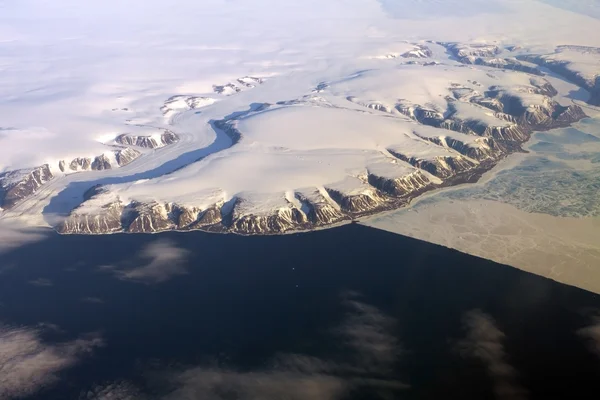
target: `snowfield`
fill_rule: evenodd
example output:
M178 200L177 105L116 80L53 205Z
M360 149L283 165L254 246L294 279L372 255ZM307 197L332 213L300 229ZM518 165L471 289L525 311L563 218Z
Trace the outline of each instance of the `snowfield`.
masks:
M167 14L161 2L110 0L94 5L68 0L55 4L39 0L0 4L0 198L1 220L18 219L32 225L51 226L65 233L153 232L171 229L199 229L254 234L310 229L402 206L424 192L448 185L471 182L521 146L534 131L569 125L585 116L584 111L556 90L543 75L548 69L590 93L590 105L596 104L600 37L588 34L600 28L599 20L535 0L478 1L344 0L291 2L264 1L259 7L247 0L174 1Z

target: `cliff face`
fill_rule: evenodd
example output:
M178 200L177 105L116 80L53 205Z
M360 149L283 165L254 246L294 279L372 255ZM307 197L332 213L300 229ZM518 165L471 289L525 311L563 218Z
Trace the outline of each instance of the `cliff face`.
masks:
M426 189L434 185L433 184L426 175L419 171L416 171L410 175L399 177L392 177L379 175L375 172L368 172L368 183L380 191L390 196L399 198L408 197L412 194Z
M69 162L62 160L57 164L61 172L69 172L88 171L92 170L96 171L107 170L127 165L141 155L140 151L130 148L123 148L108 152L92 158L90 157L76 157Z
M0 174L0 208L5 209L9 209L13 207L21 201L31 196L43 185L55 177L49 164L45 164L37 167L26 169L8 171ZM127 165L132 162L140 156L141 152L133 148L127 147L115 148L95 157L77 157L70 160L61 160L53 166L56 174L56 166L61 173L70 173L86 171L96 171L109 170ZM177 136L169 132L163 134L164 145L172 143L178 140Z
M519 151L533 130L545 130L568 125L584 117L583 111L576 105L562 107L551 98L557 93L547 81L532 77L531 85L519 87L490 86L481 92L454 84L444 110L428 105L415 104L401 100L393 108L374 102L363 104L355 98L349 100L364 107L389 114L399 113L415 121L415 127L428 127L414 130L416 147L401 148L388 147L386 161L370 165L363 174L321 187L310 188L265 196L252 193L240 193L226 203L224 198L203 206L160 202L112 201L99 208L85 206L89 202L103 202L102 197L107 194L102 190L92 193L92 197L66 219L57 229L62 233L86 233L96 234L118 232L140 233L173 230L200 230L246 234L278 234L290 231L311 229L403 206L422 193L443 186L459 183L476 181L481 174L512 152ZM236 117L212 122L215 128L221 130L236 144L244 139ZM271 106L264 104L254 108L251 112L262 112ZM393 159L403 162L402 167L395 166Z
M180 139L178 137L175 133L168 131L164 131L161 135L155 136L141 136L128 134L124 134L120 135L115 138L115 142L121 145L134 146L149 149L153 149L165 146L176 142Z
M232 232L246 234L275 233L280 233L296 229L303 226L307 227L307 216L299 210L290 205L289 207L274 210L268 213L252 214L247 214L239 213L234 209L234 213L232 217L232 221L228 229Z
M0 208L9 209L22 200L34 193L44 184L54 178L50 170L49 165L46 164L35 168L22 170L10 171L0 174Z
M534 63L546 68L562 76L581 87L585 89L590 93L590 97L587 102L591 105L600 106L600 69L592 71L585 65L593 59L598 64L600 57L600 48L580 46L559 46L554 54L540 55L522 55L517 58ZM575 55L566 59L560 56L564 53L572 53Z
M597 76L593 82L569 63L556 61L547 57L515 58L517 48L505 48L492 44L437 43L445 47L451 60L423 62L417 59L434 57L433 47L414 45L411 50L393 56L408 59L383 72L363 71L338 82L321 82L310 94L273 103L252 103L248 109L231 113L221 119L208 121L216 133L226 135L238 149L236 154L259 148L266 158L273 154L282 155L282 160L290 160L297 151L296 159L315 167L311 151L333 151L341 159L349 154L359 160L359 166L347 167L339 174L324 170L323 176L332 177L333 182L318 180L313 187L295 188L291 182L285 192L263 193L246 192L255 186L242 186L226 195L215 178L216 195L204 195L202 182L196 181L202 187L191 196L172 196L170 201L160 201L160 194L145 195L147 201L114 199L115 194L127 195L126 186L99 188L57 228L62 233L158 232L172 230L200 230L246 234L272 234L317 228L404 206L417 196L440 187L475 181L485 172L512 153L520 151L533 132L567 126L587 116L578 105L561 106L554 98L558 93L535 64L551 68L590 90L594 102L600 95L595 90L600 80ZM117 164L124 165L140 155L139 148L154 149L178 141L177 136L166 130L159 136L121 135L114 141L123 148L112 156L105 154L95 158L79 158L62 164L61 168L74 170L105 169ZM302 118L284 119L282 125L274 126L280 115L294 115L299 108L325 110L342 110L369 116L355 123L361 129L359 141L354 131L354 116L345 115L338 120L326 114L298 114L311 121L325 121L298 131L292 124L301 125ZM247 77L214 87L215 92L230 95L262 82L253 78ZM380 129L380 120L393 121L393 125L386 125L385 134L375 134L376 148L354 148L370 131ZM169 115L176 109L194 109L190 97L173 97L165 106ZM338 128L337 124L349 133L341 139L326 137L326 146L320 149L321 136L307 140L315 131L327 135ZM297 144L288 137L305 133L307 141ZM234 173L248 164L236 164ZM251 125L258 114L260 125ZM315 158L324 167L333 165ZM422 78L427 82L412 82Z
M537 67L524 64L514 57L503 57L499 55L505 50L493 44L473 44L451 43L439 43L443 46L459 61L468 65L480 65L494 68L517 71L539 76L543 75L542 71Z
M105 234L123 231L123 226L122 219L125 214L124 211L125 208L122 202L116 201L105 205L93 213L74 213L58 225L57 230L59 233L80 234Z

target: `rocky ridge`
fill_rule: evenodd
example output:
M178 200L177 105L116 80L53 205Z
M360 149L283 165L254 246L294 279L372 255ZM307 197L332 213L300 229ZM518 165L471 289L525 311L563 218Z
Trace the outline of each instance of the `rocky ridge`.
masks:
M514 57L504 57L501 55L505 50L514 51L514 48L502 48L493 44L475 44L449 43L441 42L439 44L445 47L456 59L462 63L470 65L481 65L489 67L517 71L542 76L542 71L537 67L528 65L520 61Z
M49 181L54 177L48 164L43 165L32 169L18 170L5 172L0 174L0 205L2 209L9 209L21 200L37 190L44 184Z
M363 104L366 109L402 115L415 121L414 133L418 139L408 154L403 148L387 147L387 161L369 165L364 173L356 176L348 176L345 180L320 187L301 189L268 197L255 193L239 193L230 198L220 194L213 203L204 206L163 202L126 201L115 197L109 189L102 189L89 200L103 206L90 208L86 201L57 227L58 232L67 234L128 232L133 233L175 230L199 230L245 234L279 234L284 232L316 228L403 206L424 192L445 186L474 181L510 153L521 150L521 144L528 140L533 130L545 130L568 125L586 116L576 104L564 108L552 99L557 91L544 79L532 77L530 85L521 87L490 86L481 92L456 84L449 88L453 96L446 98L446 109L401 100L393 107L378 108ZM215 127L223 130L236 143L243 139L244 133L238 129L236 117L214 122ZM481 108L494 115L494 119L470 119L462 117L458 111L460 103ZM544 101L528 105L523 99L530 95L538 96ZM304 100L279 103L284 107L300 106ZM266 103L252 111L258 113L271 109ZM456 139L465 135L470 141ZM321 100L322 106L332 106ZM327 86L322 84L319 89L325 90Z
M87 193L84 200L55 229L65 234L147 233L174 230L199 230L245 234L279 234L284 232L313 229L403 206L422 193L445 186L477 181L481 175L511 153L522 150L521 145L528 140L533 131L567 126L587 116L578 105L563 106L553 99L557 92L532 63L542 64L540 60L506 57L504 53L520 50L484 44L437 43L463 65L449 64L435 60L423 62L409 59L427 59L434 54L428 46L415 44L413 50L397 55L406 59L401 65L435 70L436 86L442 79L451 79L443 95L430 95L431 101L419 101L419 96L403 99L384 96L371 99L350 92L332 102L330 97L340 90L335 82L321 82L309 95L272 104L252 104L249 111L233 113L223 119L210 121L214 129L229 136L233 147L241 142L248 144L239 122L246 117L288 107L346 108L340 102L341 98L353 103L352 111L405 121L413 129L398 145L388 144L359 172L353 170L344 180L285 192L268 194L249 192L226 194L221 189L208 200L164 201L122 196L111 191L111 187L97 187ZM113 149L95 157L83 157L60 161L57 168L50 165L0 174L0 203L5 209L13 206L60 173L117 168L133 161L145 151L159 148L178 141L178 136L167 129L160 134L150 135L121 134L114 139ZM160 111L174 123L178 113L211 104L216 100L206 97L172 96ZM214 85L214 92L227 96L261 84L261 78L244 77L223 85ZM504 72L495 72L478 66L501 68ZM586 85L590 86L589 76L582 75ZM560 64L570 71L568 62ZM522 77L515 80L506 74ZM283 146L276 151L287 151ZM584 81L575 81L583 87Z
M542 55L535 55L527 54L519 56L520 59L534 63L547 68L552 71L564 77L590 92L590 96L588 103L595 106L600 106L600 48L581 46L559 46L554 54ZM577 60L563 59L557 56L567 52L572 52L585 57L589 60L595 60L596 66L593 72L589 72L585 69L579 68Z
M167 130L160 135L144 136L129 134L121 134L115 138L115 143L122 145L133 146L148 149L153 149L162 147L177 142L179 138L176 134Z

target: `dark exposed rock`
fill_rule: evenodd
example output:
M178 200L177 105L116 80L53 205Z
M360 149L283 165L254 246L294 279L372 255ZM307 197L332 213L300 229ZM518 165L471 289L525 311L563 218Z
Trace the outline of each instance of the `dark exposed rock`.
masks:
M229 84L221 85L213 85L213 91L218 94L223 94L227 92L228 91L236 92L236 93L241 91L241 89L235 85L231 83L227 83Z
M91 169L94 170L103 170L112 169L112 167L110 161L107 156L103 154L104 155L97 156L91 164Z
M123 230L122 218L125 207L121 201L117 200L104 205L96 210L85 211L80 208L73 211L70 216L58 225L56 229L59 233L68 234L103 234L119 232Z
M368 180L369 184L386 194L395 197L406 197L411 196L414 192L419 192L428 187L433 185L431 181L426 176L417 170L415 173L409 175L393 178L381 176L371 172L368 173Z
M222 217L221 206L220 204L216 204L201 212L198 217L197 221L191 227L196 228L210 226L218 224L222 222Z
M498 46L494 45L484 44L473 44L449 43L439 43L447 49L456 57L460 60L465 59L469 57L494 57L499 54L501 50Z
M130 205L132 220L125 230L132 233L157 232L173 229L175 225L170 214L172 211L172 207L154 202L150 203L134 203Z
M377 209L385 209L389 200L380 192L374 188L364 192L359 193L347 192L336 187L326 186L325 188L331 198L339 205L341 210L346 214L355 217L367 214Z
M406 58L428 58L432 56L432 52L430 48L425 45L416 44L414 49L401 54L401 57Z
M166 131L161 134L159 138L152 136L141 136L128 134L124 134L120 135L115 138L115 142L122 145L135 146L149 149L153 149L165 146L174 143L178 141L178 136L174 133L170 131Z
M79 157L81 158L76 158L71 161L69 165L70 170L73 171L85 170L89 170L92 163L92 160L89 158L83 158Z
M112 201L96 216L82 214L76 209L59 230L64 233L143 232L155 232L167 230L201 230L247 234L274 234L295 230L309 229L402 206L421 193L438 187L477 181L481 174L512 152L518 151L534 130L543 130L566 126L585 117L582 109L576 105L562 106L551 98L558 93L550 83L542 78L530 76L529 85L505 87L501 86L484 87L480 82L471 81L467 84L451 83L445 109L439 104L413 104L402 100L394 105L396 110L421 124L440 128L440 134L417 129L413 133L421 138L416 140L426 147L424 154L441 154L437 156L425 155L400 148L387 149L391 155L413 166L416 171L402 176L394 176L394 168L374 168L372 164L365 173L346 181L317 188L295 191L293 199L280 197L272 206L265 206L259 199L237 195L228 202L199 207L170 204L134 202L126 205ZM235 144L243 138L236 122L241 118L268 108L269 104L253 105L250 110L233 114L222 120L210 121L214 128L222 130ZM455 50L457 56L474 57L496 57L499 49L493 46L472 46L467 49ZM364 103L354 97L347 99L368 108L396 115L393 108L373 100ZM144 147L148 144L130 136L120 139L124 145ZM465 104L478 108L482 115L459 112ZM452 131L472 136L473 140L459 140L465 136L447 132ZM293 101L280 103L284 105L300 104ZM325 90L328 86L322 83L318 90ZM429 148L447 150L429 152ZM102 192L96 191L93 198ZM120 149L124 152L132 149Z
M552 71L562 76L587 90L591 94L588 103L592 105L600 106L600 73L594 77L585 76L581 73L571 68L570 69L571 61L557 60L547 56L539 55L522 55L517 58L534 63L547 68ZM557 50L573 50L591 52L600 54L600 48L576 46L560 46Z
M177 223L177 229L186 229L188 228L197 221L201 210L197 208L193 207L187 207L175 206L177 211L175 212Z
M44 165L30 169L17 170L5 172L0 174L0 207L4 209L9 209L15 206L17 203L33 194L45 183L54 178L47 163Z
M303 226L307 224L307 216L291 204L286 207L275 209L269 212L261 212L260 214L240 212L239 208L243 209L245 200L239 197L234 205L232 212L231 225L228 227L230 231L239 233L248 234L273 233L280 233L295 229L299 226Z
M504 92L504 91L491 90L485 93L487 96L498 99L501 104L501 111L514 117L518 124L526 130L546 130L561 127L565 127L586 117L586 115L580 107L576 105L562 106L548 97L547 97L542 105L531 105L527 107L523 104L521 98L516 95Z
M347 218L336 205L327 200L319 190L315 189L296 193L296 197L308 210L307 214L308 220L317 226L328 225L332 224Z
M134 149L130 148L124 148L126 149L122 149L115 151L115 157L118 164L120 167L127 165L140 156L141 154L140 152Z
M444 156L436 157L433 159L425 159L409 156L398 152L392 149L388 149L389 152L399 159L409 163L415 167L422 169L441 179L447 179L477 167L477 164L464 157L459 156L455 157L449 156Z
M522 72L541 76L544 73L538 68L527 65L514 58L504 58L497 56L503 51L498 46L486 44L472 44L450 43L441 43L457 60L465 64L472 65L481 65L489 67Z

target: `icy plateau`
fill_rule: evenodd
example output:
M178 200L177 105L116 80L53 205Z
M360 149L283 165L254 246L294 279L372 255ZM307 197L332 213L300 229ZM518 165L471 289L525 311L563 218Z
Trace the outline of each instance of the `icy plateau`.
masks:
M88 101L70 100L68 90L55 92L51 102L43 90L55 90L51 84L25 93L31 104L40 104L39 115L51 123L26 125L29 118L22 110L35 113L37 108L23 105L16 94L0 121L0 219L20 219L32 225L48 225L65 234L139 233L172 230L199 230L245 234L276 234L324 227L405 206L421 194L454 185L473 183L511 154L521 152L533 132L566 127L587 117L600 103L600 49L586 42L558 45L554 38L545 43L532 33L532 45L499 33L481 39L461 40L444 23L434 35L404 41L405 32L383 35L393 18L375 19L390 4L373 1L368 9L370 20L362 27L376 45L363 45L358 52L323 26L318 32L332 43L315 34L299 48L291 48L296 32L291 27L289 43L281 40L275 45L252 43L266 53L280 52L269 60L249 56L249 47L225 44L200 47L212 69L203 81L162 80L160 87L138 88L133 74L126 83L92 83ZM528 0L519 12L528 15L540 10L551 16L559 15L553 7ZM404 1L415 9L433 6L435 2ZM501 15L518 2L498 2ZM327 54L315 50L306 58L307 47L327 46ZM587 17L572 15L568 18L594 25ZM180 44L177 51L195 49L192 44ZM191 72L190 61L176 73ZM335 15L335 8L325 8L322 15ZM357 5L349 18L359 19ZM471 11L454 19L467 21ZM172 46L162 56L171 57ZM354 32L348 41L359 40ZM498 15L489 21L505 20ZM457 6L455 13L467 10Z

